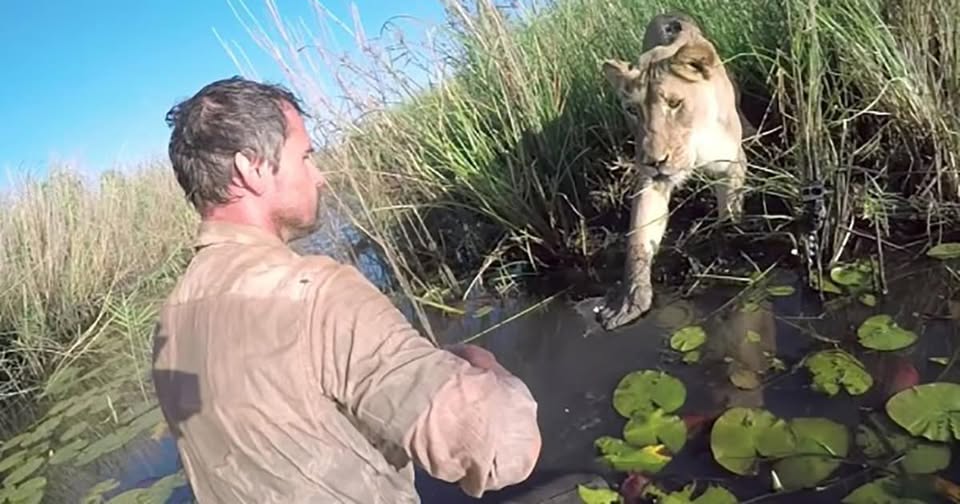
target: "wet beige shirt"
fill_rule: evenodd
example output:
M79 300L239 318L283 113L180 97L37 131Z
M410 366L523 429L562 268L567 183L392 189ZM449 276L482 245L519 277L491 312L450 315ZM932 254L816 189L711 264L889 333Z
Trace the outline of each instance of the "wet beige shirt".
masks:
M199 503L417 503L411 459L437 478L458 483L472 497L525 480L533 469L541 448L536 403L521 380L477 368L422 338L388 299L355 269L323 256L299 256L277 238L255 228L222 223L201 224L196 254L162 310L154 347L154 382L164 415L175 437L184 467Z

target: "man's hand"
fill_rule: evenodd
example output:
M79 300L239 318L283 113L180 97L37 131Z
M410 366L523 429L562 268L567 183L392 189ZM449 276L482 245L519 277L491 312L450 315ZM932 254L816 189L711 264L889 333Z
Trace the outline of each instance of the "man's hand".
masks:
M446 346L443 348L466 360L475 367L493 371L499 374L509 375L510 373L498 362L493 354L482 347L470 344L456 344Z

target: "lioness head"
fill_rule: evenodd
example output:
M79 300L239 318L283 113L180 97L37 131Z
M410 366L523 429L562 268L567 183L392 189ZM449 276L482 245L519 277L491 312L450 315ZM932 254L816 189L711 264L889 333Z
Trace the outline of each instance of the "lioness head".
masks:
M638 167L652 178L682 181L696 168L717 161L734 161L739 153L742 127L738 114L733 86L712 43L696 33L673 50L666 50L663 46L655 47L642 55L637 66L621 60L609 60L603 63L603 70L608 81L618 93L622 108L636 140L636 159Z

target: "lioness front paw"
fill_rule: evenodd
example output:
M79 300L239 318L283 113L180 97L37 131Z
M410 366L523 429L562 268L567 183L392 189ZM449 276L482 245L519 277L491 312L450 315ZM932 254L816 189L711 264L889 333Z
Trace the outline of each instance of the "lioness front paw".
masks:
M608 300L598 313L598 320L600 324L605 330L610 331L626 325L632 322L647 312L652 305L653 292L651 288L644 289L631 289L626 295L622 295L611 304Z

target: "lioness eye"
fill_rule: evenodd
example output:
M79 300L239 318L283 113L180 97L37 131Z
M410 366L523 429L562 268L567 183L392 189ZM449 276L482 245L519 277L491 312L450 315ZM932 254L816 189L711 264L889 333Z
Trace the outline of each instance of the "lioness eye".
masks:
M682 100L678 98L667 98L667 103L670 108L677 108L682 104Z

